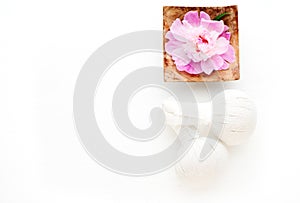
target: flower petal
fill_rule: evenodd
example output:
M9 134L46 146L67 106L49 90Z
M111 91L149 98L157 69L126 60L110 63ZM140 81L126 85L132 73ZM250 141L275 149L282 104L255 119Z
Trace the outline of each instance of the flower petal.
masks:
M209 59L213 62L214 66L214 70L218 70L222 67L224 63L224 59L220 56L218 55L216 55L212 57Z
M184 21L185 20L190 24L193 26L199 26L200 24L200 19L198 13L198 11L190 11L186 13L184 17Z
M166 52L170 55L172 55L173 51L176 49L177 49L183 45L183 42L179 41L176 40L173 36L171 32L167 32L166 37L168 40L169 38L168 42L165 43L165 48Z
M234 48L230 45L228 46L228 50L223 54L221 56L223 59L230 63L233 63L235 60L235 52Z
M229 64L228 63L224 61L223 65L218 69L221 70L225 70L229 68Z
M177 66L177 69L180 71L184 71L190 74L199 74L203 72L202 67L201 69L201 64L200 62L198 63L192 62L184 66Z
M175 62L175 64L180 65L178 64L183 65L188 65L186 64L190 63L191 59L188 57L184 51L185 50L181 47L176 49L172 52L172 57Z
M170 30L172 33L173 37L177 40L184 42L186 42L187 41L186 36L188 36L188 33L187 32L189 31L188 27L188 23L182 24L182 23L178 17L172 24L170 28Z
M204 72L208 75L210 75L214 70L218 70L223 66L224 62L223 58L218 55L216 55L210 58L205 61L201 61L201 67Z
M224 37L225 39L230 40L231 34L230 32L223 32L220 36L220 37Z
M197 63L192 61L190 64L193 68L193 72L190 74L199 74L203 72L202 68L201 67L201 62L197 62Z
M224 25L224 30L223 31L219 36L219 37L223 37L228 40L230 40L231 34L232 33L228 32L229 28L227 25Z
M207 61L201 61L201 65L203 72L207 74L208 75L209 75L213 72L214 68L214 65L210 59L205 60Z
M201 21L200 25L207 29L209 31L214 31L220 34L223 32L224 28L224 22L222 20L220 21L211 20L201 19Z
M227 51L229 46L229 42L226 38L222 37L221 37L217 39L215 49L214 48L215 54L223 54Z
M166 39L171 40L176 40L173 35L170 31L168 31L165 36Z
M172 56L172 60L173 59L176 66L184 66L188 64L186 61L182 60L179 58L175 56Z
M210 17L206 12L202 11L200 13L200 21L201 19L210 20Z
M226 25L224 25L224 29L223 32L225 32L229 30L229 27Z

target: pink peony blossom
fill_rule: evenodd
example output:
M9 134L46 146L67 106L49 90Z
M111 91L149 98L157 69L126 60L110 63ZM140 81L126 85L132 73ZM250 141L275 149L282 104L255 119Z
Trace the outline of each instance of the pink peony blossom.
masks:
M185 71L191 74L199 74L203 72L209 75L215 70L223 70L229 68L229 63L235 62L235 52L233 47L229 44L230 34L228 26L224 25L223 19L222 21L211 20L208 14L202 11L200 13L200 17L198 11L188 11L185 15L182 21L178 18L174 21L165 36L168 40L165 45L166 52L171 56L174 61L176 66L179 71Z

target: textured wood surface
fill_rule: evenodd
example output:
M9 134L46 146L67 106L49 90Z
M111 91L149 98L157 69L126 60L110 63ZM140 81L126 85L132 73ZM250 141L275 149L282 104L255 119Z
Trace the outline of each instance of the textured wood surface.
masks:
M182 7L164 6L163 9L163 32L165 36L171 25L176 18L180 18L182 20L185 14L189 11L195 11L193 10L203 11L209 14L212 19L218 15L228 11L232 15L228 15L223 18L224 24L228 26L231 34L230 44L234 47L236 56L236 61L230 65L228 69L224 70L216 71L209 75L202 73L197 75L193 75L182 71L178 71L170 55L169 55L164 51L164 81L184 81L188 82L215 81L222 81L237 80L240 78L239 63L239 55L238 22L238 11L237 6L217 7ZM164 45L166 41L164 36Z

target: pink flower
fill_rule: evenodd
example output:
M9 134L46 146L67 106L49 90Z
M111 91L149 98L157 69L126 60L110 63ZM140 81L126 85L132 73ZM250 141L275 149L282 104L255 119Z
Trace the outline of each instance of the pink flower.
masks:
M208 14L202 11L200 12L200 16L198 15L198 11L188 11L185 15L182 21L178 18L174 21L165 36L168 40L165 45L166 52L171 56L174 61L176 66L179 71L185 71L191 74L199 74L203 72L209 75L215 70L223 70L229 68L229 63L235 62L235 52L233 47L229 44L230 36L229 28L222 21L211 20Z

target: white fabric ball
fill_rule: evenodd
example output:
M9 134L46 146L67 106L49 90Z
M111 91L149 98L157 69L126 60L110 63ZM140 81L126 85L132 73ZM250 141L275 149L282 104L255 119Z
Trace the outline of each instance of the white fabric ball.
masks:
M197 130L197 134L200 136L206 136L208 133L210 125L211 108L211 104L209 103L198 103L196 104L198 108L198 116L194 117L190 115L183 115L182 111L181 110L181 105L193 105L186 102L181 104L177 102L174 98L170 97L164 101L162 107L163 110L165 115L166 120L166 124L170 126L175 132L175 133L179 134L181 127L189 128L192 130ZM182 119L185 119L183 125L182 123ZM199 123L196 126L195 123Z
M222 92L217 95L213 98L213 107L214 105L212 124L212 129L216 136L226 144L229 145L238 145L246 141L253 132L255 128L256 124L256 110L254 102L242 91L229 89Z
M190 115L183 115L181 111L180 105L193 105L195 104L184 103L178 104L174 98L169 98L163 102L162 108L166 117L166 124L170 126L177 134L179 134L181 127L188 128L191 130L195 130L199 136L207 136L211 129L216 138L220 139L229 146L242 144L245 140L246 142L254 130L256 125L256 110L254 102L244 93L242 91L229 89L216 95L213 99L213 110L210 102L202 103L197 103L198 111L198 117L193 117ZM196 120L198 120L198 125L194 125ZM185 119L183 125L181 119Z
M203 179L212 177L224 169L225 164L228 158L228 152L225 146L220 142L211 138L205 137L197 138L191 148L179 162L175 165L175 169L178 176L188 178L199 178ZM201 153L208 156L201 157Z

